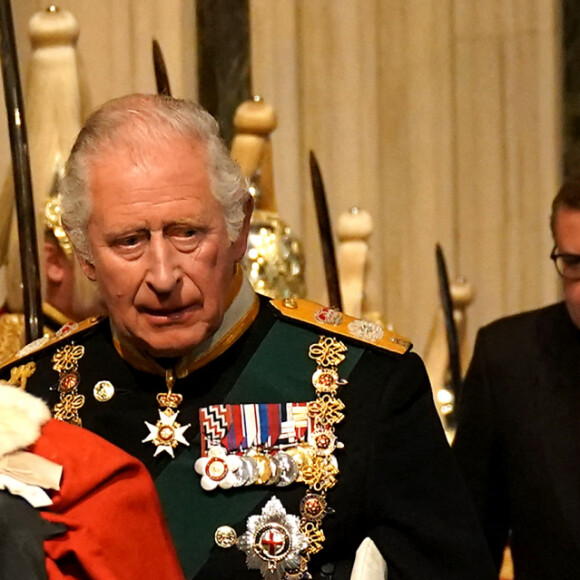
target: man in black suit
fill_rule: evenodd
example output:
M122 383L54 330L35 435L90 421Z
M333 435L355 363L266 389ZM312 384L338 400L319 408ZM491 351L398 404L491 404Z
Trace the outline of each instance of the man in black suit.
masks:
M515 576L518 580L543 579L574 580L580 577L580 210L580 183L569 182L562 187L552 203L551 228L555 244L551 256L562 279L564 301L547 307L498 320L479 331L460 403L458 427L453 447L475 501L496 566L500 565L504 548L509 539L514 565Z
M404 337L311 302L291 299L272 301L256 296L238 267L245 250L253 202L241 175L219 139L216 121L194 104L160 96L133 95L106 104L90 118L74 146L62 185L63 220L87 276L99 284L110 318L90 321L60 333L55 340L31 346L4 370L23 387L48 399L55 417L88 428L142 460L152 473L187 578L295 580L348 578L357 548L367 536L379 548L391 580L484 580L493 576L493 568L477 519L436 415L425 368ZM365 569L358 577L371 580Z

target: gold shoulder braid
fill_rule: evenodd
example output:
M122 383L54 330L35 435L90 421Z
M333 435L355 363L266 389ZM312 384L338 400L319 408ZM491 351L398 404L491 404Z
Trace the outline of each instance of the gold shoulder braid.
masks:
M333 334L360 342L370 346L401 354L406 353L412 346L410 340L393 331L382 327L377 323L352 317L334 308L324 306L308 300L295 298L273 299L270 303L278 312L283 317L314 327L323 328Z
M24 334L24 319L22 315L10 313L0 314L0 360L2 363L10 358L21 348Z
M78 372L78 361L85 355L85 350L84 346L72 343L58 349L52 357L53 369L59 373L59 383L58 388L60 400L54 407L52 411L54 418L60 421L67 422L79 426L83 426L78 410L83 407L85 400L84 395L79 394L78 389L80 382L80 376Z
M87 331L101 321L103 317L97 316L93 316L80 322L69 322L63 326L55 333L45 328L45 334L41 337L25 345L4 361L0 359L0 370L6 369L20 362L22 359L38 353L47 348L51 348L64 341L68 341L77 334ZM0 323L1 321L3 317L0 317Z
M230 547L234 545L246 553L248 569L259 569L264 579L305 580L312 578L307 569L311 556L322 550L325 538L322 528L323 519L328 511L326 497L328 491L336 484L339 471L334 451L343 447L334 434L336 424L343 420L345 404L336 396L339 387L346 384L346 380L339 378L338 367L345 359L347 347L334 337L320 336L318 342L310 346L308 355L318 364L311 378L317 398L307 404L307 412L311 425L307 442L284 450L298 464L299 472L296 481L305 483L308 488L300 506L300 517L288 514L280 501L274 496L267 502L259 516L249 516L247 524L247 531L238 538L231 526L221 526L215 533L216 543L222 547Z
M25 391L26 387L27 381L32 375L36 370L36 365L33 361L13 368L10 371L10 377L8 381L8 384L19 388Z

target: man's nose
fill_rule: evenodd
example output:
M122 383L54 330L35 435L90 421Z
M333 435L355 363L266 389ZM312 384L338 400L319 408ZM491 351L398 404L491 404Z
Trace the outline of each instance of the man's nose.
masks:
M151 239L149 249L149 261L146 279L147 284L158 294L167 294L172 292L181 277L181 272L176 255L177 251L166 238L162 237L155 239Z

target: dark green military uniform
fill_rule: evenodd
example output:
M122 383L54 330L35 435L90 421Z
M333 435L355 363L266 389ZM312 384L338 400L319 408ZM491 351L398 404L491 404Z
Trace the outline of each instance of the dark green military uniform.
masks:
M35 360L38 370L27 380L27 388L53 405L59 401L58 375L50 360L57 349L72 342L84 345L86 354L78 362L79 391L86 399L79 413L84 425L143 461L154 477L185 572L188 578L219 579L223 578L260 579L260 572L246 569L246 555L234 547L226 550L213 543L216 528L227 523L242 535L248 515L257 513L274 494L290 514L298 514L306 485L296 482L285 488L255 486L204 492L192 464L200 456L198 408L220 403L270 403L315 400L311 377L317 365L308 355L309 346L317 342L321 333L333 335L333 326L310 320L308 324L287 317L262 298L259 313L251 325L218 357L175 382L174 391L184 396L178 420L181 425L192 424L184 434L190 445L178 445L174 459L164 452L154 457L155 448L150 442L142 443L149 433L144 421L154 424L160 414L156 394L166 391L164 376L139 371L117 354L107 319L15 362L12 366ZM345 419L336 426L336 435L345 447L335 451L339 466L338 483L327 493L328 505L335 511L324 518L325 548L311 559L310 570L316 578L348 578L357 546L367 536L371 537L387 561L389 579L474 580L495 577L477 520L455 466L433 404L428 379L420 358L397 345L397 353L352 337L340 336L348 350L338 372L349 383L340 389L340 398L345 404ZM115 394L108 402L98 402L92 394L94 385L104 379L114 384ZM320 576L321 568L332 575Z

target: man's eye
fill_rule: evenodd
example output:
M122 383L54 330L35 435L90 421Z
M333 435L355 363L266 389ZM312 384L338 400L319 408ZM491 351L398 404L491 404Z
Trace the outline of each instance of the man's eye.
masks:
M140 238L136 235L131 235L133 236L128 236L117 241L117 245L125 247L130 247L135 245L139 242Z
M575 267L575 268L580 266L580 255L564 255L563 254L562 259L566 267Z
M174 226L167 232L169 236L188 239L196 236L198 232L196 228L189 226L182 225L184 226Z
M202 240L202 230L187 224L177 224L166 230L166 236L171 240L173 244L179 251L188 252L194 251L198 247Z
M139 247L147 236L143 233L136 232L136 233L121 236L113 241L112 245L121 251L133 250Z

